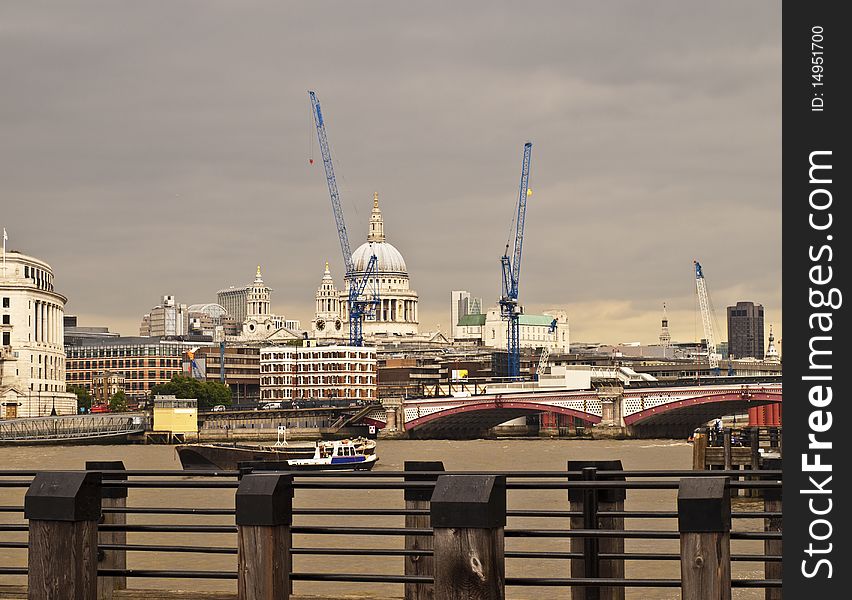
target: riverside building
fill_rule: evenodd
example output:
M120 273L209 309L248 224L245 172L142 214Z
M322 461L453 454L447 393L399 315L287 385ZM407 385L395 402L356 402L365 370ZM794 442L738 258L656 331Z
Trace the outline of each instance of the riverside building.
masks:
M0 271L0 406L0 414L3 418L44 416L52 414L75 414L77 410L76 395L66 392L65 379L66 363L63 334L65 297L54 289L54 275L49 263L16 251L6 252L4 243L3 267Z
M329 401L370 402L376 400L376 349L369 347L339 346L314 346L308 347L272 346L262 348L260 357L261 401Z
M94 381L108 372L123 378L123 389L128 397L135 400L146 400L152 387L170 381L173 376L185 373L183 366L183 357L189 351L214 344L208 339L201 341L147 337L103 337L105 338L75 339L76 345L68 345L65 349L67 357L66 381L68 385L79 385L93 393Z

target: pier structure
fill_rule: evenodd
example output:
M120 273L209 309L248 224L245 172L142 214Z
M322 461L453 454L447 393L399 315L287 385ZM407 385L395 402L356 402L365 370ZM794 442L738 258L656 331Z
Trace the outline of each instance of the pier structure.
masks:
M144 413L129 413L72 415L0 420L0 444L73 443L97 440L114 443L134 435L141 434L150 428L150 418Z

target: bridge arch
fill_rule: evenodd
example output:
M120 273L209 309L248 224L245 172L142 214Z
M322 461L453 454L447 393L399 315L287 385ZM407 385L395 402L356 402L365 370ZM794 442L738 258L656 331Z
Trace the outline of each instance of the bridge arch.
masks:
M545 405L537 402L512 399L512 400L496 398L478 402L474 401L456 405L421 416L406 422L405 429L413 434L444 434L456 431L487 430L505 422L522 416L544 412L552 412L572 416L590 423L597 423L601 420L600 416L574 409L550 404Z
M650 434L685 436L690 434L694 429L711 420L728 415L746 412L749 408L782 402L781 389L749 389L710 393L685 397L674 397L672 401L643 409L624 416L624 424L635 429L643 438Z

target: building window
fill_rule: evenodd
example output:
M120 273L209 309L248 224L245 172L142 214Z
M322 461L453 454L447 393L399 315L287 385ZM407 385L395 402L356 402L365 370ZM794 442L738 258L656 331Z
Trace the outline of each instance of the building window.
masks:
M10 324L10 315L6 314L5 313L2 317L2 323L6 325Z
M2 307L5 308L9 308L10 306L10 298L8 297L3 297L2 302Z

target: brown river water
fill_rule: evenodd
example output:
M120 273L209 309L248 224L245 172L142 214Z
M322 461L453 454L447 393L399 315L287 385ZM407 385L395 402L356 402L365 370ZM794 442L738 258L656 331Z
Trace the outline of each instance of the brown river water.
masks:
M597 441L593 440L481 440L459 441L435 440L380 440L376 450L380 460L375 470L401 470L405 460L443 460L447 471L485 471L564 470L568 459L621 459L625 469L690 469L691 445L674 440ZM82 469L86 460L123 460L127 469L181 469L173 446L116 445L112 446L46 446L0 447L0 469ZM404 507L401 490L319 490L301 489L296 491L295 507ZM130 489L128 507L234 507L234 490L156 490ZM146 569L236 571L235 555L146 552L128 552L128 568ZM402 557L310 556L294 556L294 571L317 572L403 574ZM294 582L296 594L368 594L383 597L402 597L401 584ZM403 548L403 538L384 536L324 536L294 535L295 547ZM168 544L236 547L235 534L128 533L128 544ZM508 508L567 510L567 491L509 490ZM507 559L506 575L510 577L568 577L568 560ZM132 588L236 590L236 581L132 578L127 584ZM403 517L325 516L296 516L296 525L330 525L402 527ZM629 490L625 510L676 510L676 490ZM679 579L679 561L628 561L626 577ZM233 517L210 516L128 515L130 524L233 524ZM506 550L568 551L568 539L543 539L507 538ZM511 587L506 590L509 598L552 599L569 597L567 590L547 587L529 588ZM679 552L678 540L626 540L626 552ZM568 529L568 519L510 518L509 528ZM679 589L637 588L627 590L627 599L680 599ZM627 519L625 528L676 530L675 519ZM734 562L733 578L762 579L763 563ZM26 549L0 549L0 566L26 566ZM22 505L24 489L0 488L0 506ZM733 541L732 554L761 554L764 542ZM734 530L762 531L762 521L735 519ZM763 505L743 498L735 500L735 510L756 510ZM0 512L0 523L23 523L22 513ZM734 598L763 598L763 590L734 590ZM26 540L26 533L0 532L0 540ZM0 583L25 583L25 576L0 576Z

